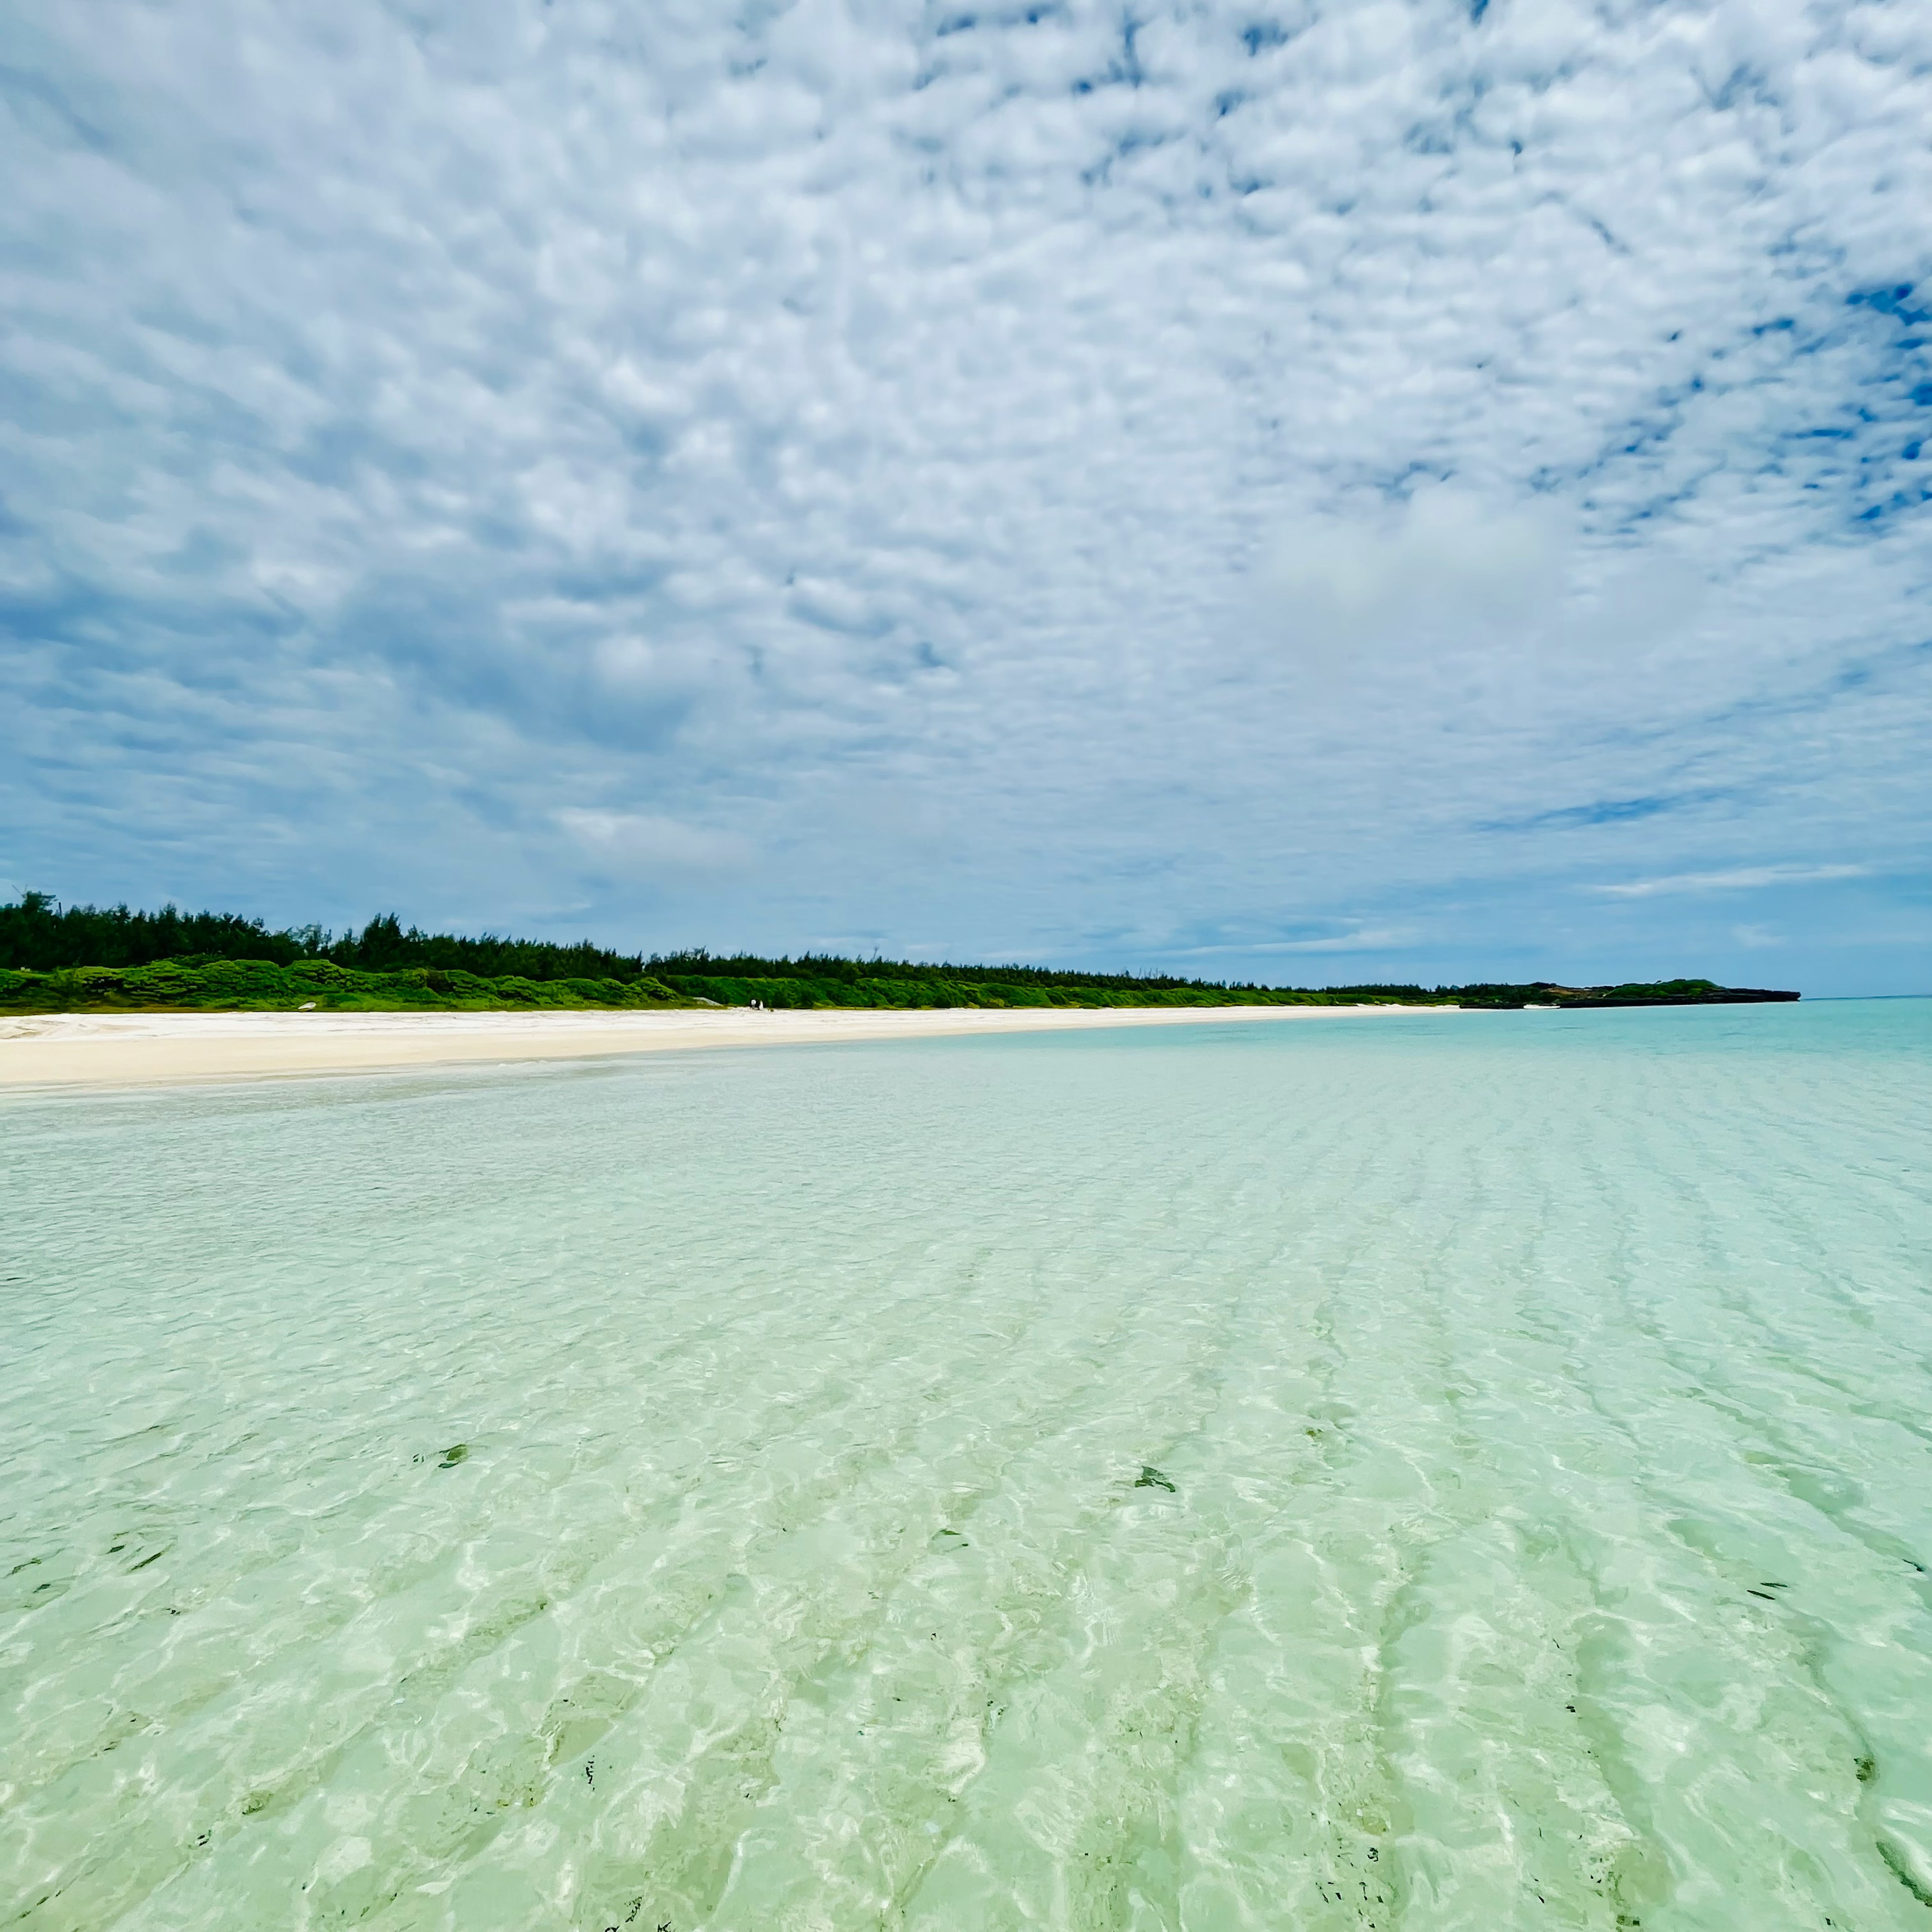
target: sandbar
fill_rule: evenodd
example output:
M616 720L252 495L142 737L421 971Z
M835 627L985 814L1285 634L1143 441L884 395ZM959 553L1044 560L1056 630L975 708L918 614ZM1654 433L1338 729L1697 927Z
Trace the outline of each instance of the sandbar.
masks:
M886 1040L953 1035L1299 1020L1457 1010L1451 1007L1376 1006L824 1010L680 1010L662 1012L548 1012L80 1013L0 1016L0 1088L12 1089L171 1086L274 1077L362 1073L452 1064L580 1058L693 1048Z

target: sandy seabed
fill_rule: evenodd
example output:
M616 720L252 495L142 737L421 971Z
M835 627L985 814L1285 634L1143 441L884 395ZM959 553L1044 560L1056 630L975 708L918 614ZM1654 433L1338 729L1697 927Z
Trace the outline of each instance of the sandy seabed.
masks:
M665 1012L548 1012L86 1013L0 1016L0 1088L182 1084L277 1076L340 1074L452 1064L574 1058L696 1048L898 1040L948 1035L1312 1019L1457 1010L1381 1005L1341 1006L795 1011L681 1009Z
M1916 1001L1444 1018L918 1040L871 1051L692 1053L176 1088L13 1090L0 1101L0 1919L10 1932L1927 1932L1932 1846L1932 1297L1926 1294L1932 1010ZM784 1015L825 1039L944 1017ZM714 1013L710 1035L744 1037L757 1017Z

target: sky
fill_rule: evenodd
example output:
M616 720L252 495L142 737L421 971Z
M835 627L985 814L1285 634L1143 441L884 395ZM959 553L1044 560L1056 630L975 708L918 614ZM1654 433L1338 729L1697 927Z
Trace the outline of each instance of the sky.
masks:
M1908 4L1532 0L1038 0L926 5L914 0L96 0L10 13L0 95L0 892L204 906L337 926L370 917L622 944L1012 960L1305 984L1677 976L1840 994L1932 990L1932 9Z

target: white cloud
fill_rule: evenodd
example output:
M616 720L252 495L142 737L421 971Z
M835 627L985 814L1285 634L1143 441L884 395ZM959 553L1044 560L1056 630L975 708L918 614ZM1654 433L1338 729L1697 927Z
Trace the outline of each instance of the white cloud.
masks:
M1286 954L1363 953L1407 949L1416 944L1419 935L1414 928L1401 927L1361 928L1348 932L1295 940L1252 940L1185 948L1180 956L1194 958L1220 954L1271 956Z
M1694 890L1581 895L1589 879L1690 878L1713 849L1760 870L1791 851L1860 850L1882 881L1925 869L1932 494L1932 14L1868 0L1781 11L1744 0L1669 0L1645 9L1396 0L1379 8L1158 0L1124 16L1099 0L938 16L853 0L619 8L612 0L235 0L218 9L101 0L21 15L1 81L0 790L12 870L70 898L138 893L156 875L281 916L587 922L644 944L922 935L962 957L994 932L1041 958L1173 957L1230 930L1290 947L1350 908L1370 929L1588 950L1633 903L1688 912ZM666 886L640 912L610 836L558 835L560 814L667 798L689 828L729 825L756 868L627 848ZM1660 922L1649 941L1664 970L1688 928Z
M737 870L748 862L750 855L744 841L733 835L695 826L658 815L566 807L554 814L558 824L581 846L594 866L628 876Z
M1700 894L1861 878L1870 876L1869 867L1840 864L1812 866L1770 866L1740 868L1720 872L1686 873L1591 886L1591 890L1608 896L1625 898L1646 898L1666 894Z
M1537 618L1550 616L1563 584L1564 545L1557 516L1546 506L1488 503L1450 489L1433 488L1358 514L1333 514L1305 521L1280 544L1264 577L1264 610L1294 644L1324 659L1394 641L1425 639L1435 644L1512 635Z
M1264 943L1254 950L1267 953L1360 953L1404 948L1414 944L1415 934L1412 930L1402 928L1362 928L1352 933L1297 940Z

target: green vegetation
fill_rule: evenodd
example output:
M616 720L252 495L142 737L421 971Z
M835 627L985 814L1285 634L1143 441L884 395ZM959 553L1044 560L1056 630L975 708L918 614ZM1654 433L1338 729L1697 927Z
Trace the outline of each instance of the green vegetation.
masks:
M78 966L43 973L0 968L0 1011L156 1010L275 1010L313 1007L326 1010L648 1008L690 1004L655 980L488 978L438 968L406 968L389 973L359 973L324 959L304 959L286 966L256 959L190 959L136 966Z
M47 895L32 892L0 909L0 1011L320 1010L660 1009L700 1004L781 1008L1100 1007L1394 1003L1504 1008L1694 1004L1796 998L1797 994L1724 988L1702 979L1579 989L1544 982L1450 987L1378 984L1312 990L1010 966L969 966L807 955L796 958L690 952L646 958L596 946L422 932L388 914L338 937L314 926L278 932L235 915L61 907Z
M230 914L183 914L170 905L154 914L118 908L62 907L48 895L28 892L16 904L0 906L0 968L46 973L72 967L140 967L163 961L204 962L217 959L266 962L282 966L320 959L361 973L382 974L418 968L467 974L480 979L634 980L646 976L644 961L583 941L573 946L506 939L488 934L478 938L404 930L393 914L372 920L362 931L334 936L316 926L273 932L262 922Z

